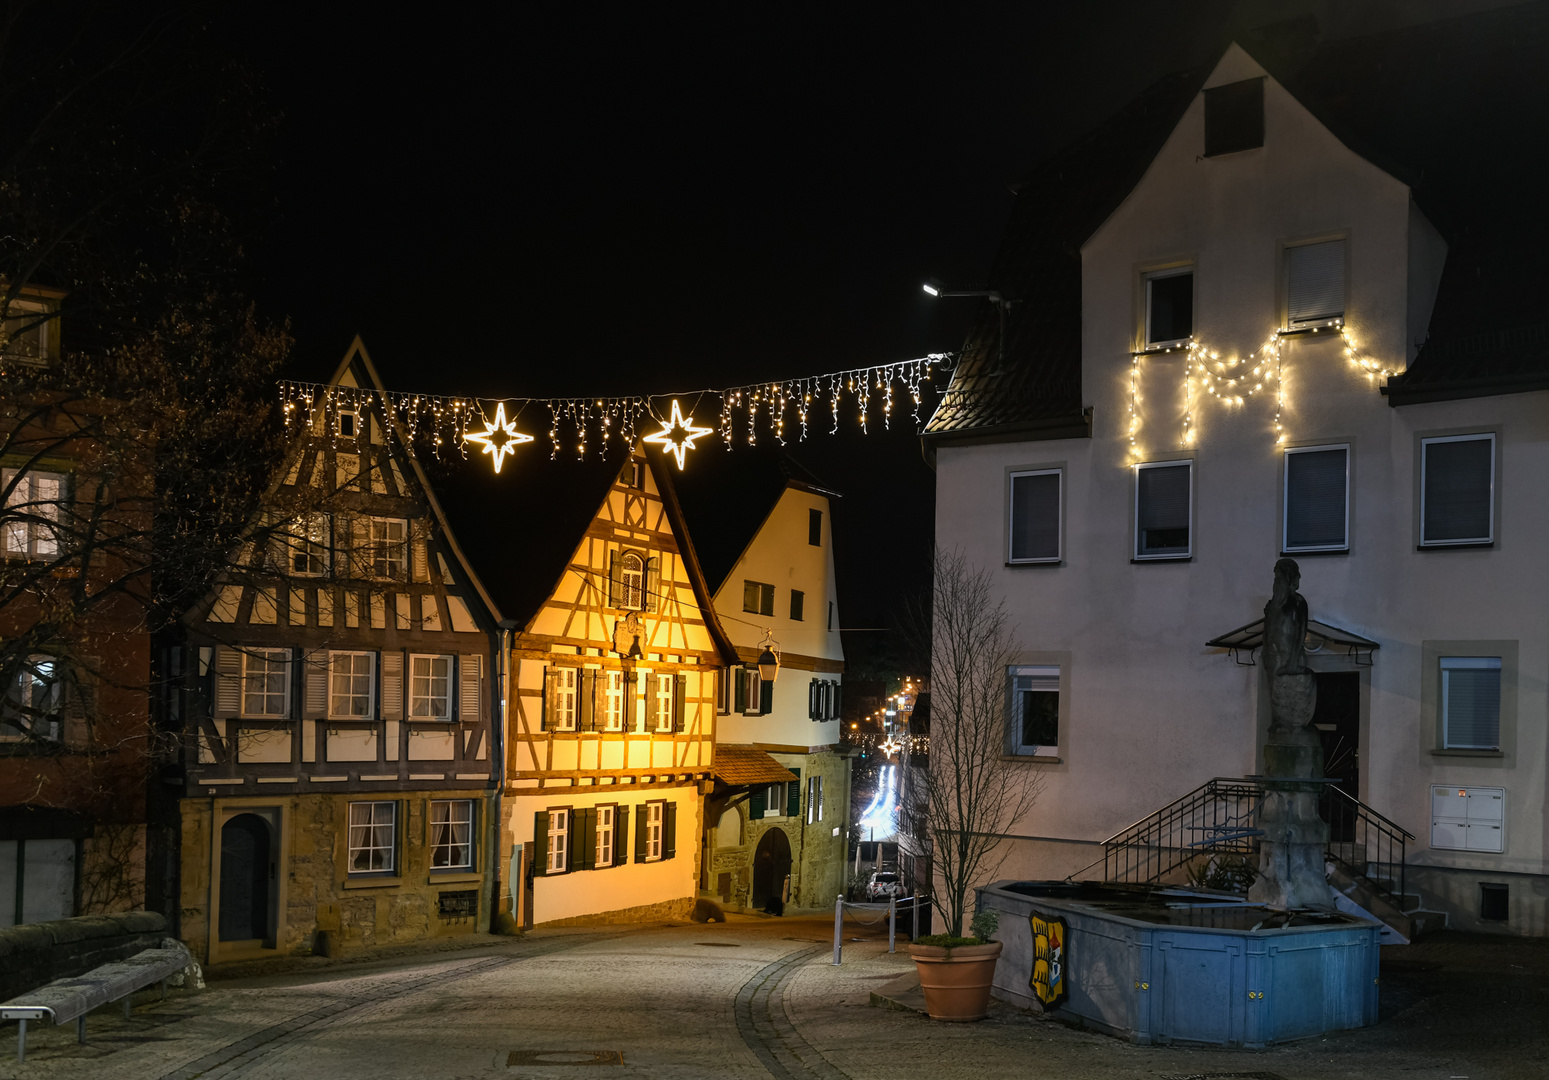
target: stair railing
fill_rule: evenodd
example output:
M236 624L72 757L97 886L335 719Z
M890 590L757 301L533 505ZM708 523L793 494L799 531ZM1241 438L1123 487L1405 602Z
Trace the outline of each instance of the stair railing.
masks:
M1262 787L1251 779L1216 777L1104 841L1104 880L1112 882L1145 882L1157 880L1203 854L1229 853L1256 856L1260 834L1254 820L1263 797Z
M1330 825L1330 837L1349 837L1346 843L1330 842L1327 853L1328 857L1389 901L1400 911L1405 910L1407 842L1416 839L1414 835L1337 787L1329 784L1322 808Z

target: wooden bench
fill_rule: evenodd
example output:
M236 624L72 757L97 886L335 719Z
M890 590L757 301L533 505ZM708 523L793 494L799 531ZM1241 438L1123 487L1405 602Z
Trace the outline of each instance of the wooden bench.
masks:
M160 981L161 995L165 999L167 979L188 966L191 957L184 948L160 948L145 950L125 960L100 966L80 976L56 980L0 1005L0 1021L15 1020L19 1022L17 1059L20 1064L25 1061L27 1022L47 1020L56 1025L76 1019L78 1041L84 1045L86 1013L101 1005L122 1000L126 1021L130 1015L132 993Z

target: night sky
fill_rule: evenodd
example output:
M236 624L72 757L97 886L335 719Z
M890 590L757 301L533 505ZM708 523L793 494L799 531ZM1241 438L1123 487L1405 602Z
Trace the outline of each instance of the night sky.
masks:
M1165 73L1213 61L1234 28L1317 11L1326 28L1345 33L1428 12L1462 13L1490 3L1253 3L1149 2L722 8L682 11L609 5L500 5L378 10L347 20L314 6L306 18L279 17L271 7L222 9L233 49L257 64L283 117L273 226L252 244L261 310L292 320L295 379L325 379L358 331L391 389L494 397L674 392L825 372L958 349L974 301L931 301L919 287L930 276L955 284L983 283L1012 201L1008 185ZM933 521L933 484L909 422L887 435L816 437L792 453L847 496L835 517L842 607L847 626L883 626L904 594L924 586ZM876 647L876 636L846 642L852 654Z

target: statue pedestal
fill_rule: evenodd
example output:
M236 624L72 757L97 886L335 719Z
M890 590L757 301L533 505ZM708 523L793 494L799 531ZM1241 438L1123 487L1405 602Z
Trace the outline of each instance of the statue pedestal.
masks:
M1316 699L1316 681L1311 672L1273 676L1270 685L1274 718L1263 753L1265 797L1257 816L1257 827L1262 830L1257 879L1249 891L1249 900L1277 909L1334 910L1335 904L1324 866L1330 826L1320 817L1318 804L1322 791L1323 758L1320 737L1310 725Z

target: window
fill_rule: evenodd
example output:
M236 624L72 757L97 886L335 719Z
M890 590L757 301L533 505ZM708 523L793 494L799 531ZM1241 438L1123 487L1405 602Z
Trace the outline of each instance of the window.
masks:
M279 529L276 544L286 572L298 576L322 576L330 569L331 516L323 513L307 513L290 520Z
M57 343L57 330L48 309L12 300L7 307L8 317L3 320L4 342L0 355L29 364L35 364L58 355Z
M766 711L764 700L764 691L760 671L756 668L739 667L734 669L736 681L734 711L747 715L763 715Z
M359 556L360 565L369 576L380 579L403 580L406 575L407 556L408 522L402 519L371 517L365 521L364 547Z
M572 667L558 667L551 670L553 685L552 695L553 713L553 722L550 726L553 730L568 731L576 730L577 722L579 669Z
M645 489L645 462L635 459L631 459L625 463L620 478L620 483L627 487L641 490Z
M609 805L596 807L596 830L595 865L600 868L613 865L615 841L615 806Z
M764 805L763 818L781 816L785 808L787 786L785 782L768 785L764 793Z
M328 718L333 719L370 719L374 714L374 654L367 652L330 652L330 692Z
M790 619L793 621L803 621L804 617L804 592L801 590L791 590L790 609Z
M663 854L663 831L665 803L657 801L645 803L645 858L649 861L662 859Z
M242 652L242 716L254 718L283 718L288 715L290 658L288 650L254 649Z
M0 513L0 542L4 555L31 559L52 557L60 554L64 496L68 480L65 474L7 469L0 472L0 490L5 492L3 509Z
M837 719L839 715L839 692L840 684L835 680L812 679L809 683L809 719L820 722Z
M1205 90L1205 157L1212 157L1264 146L1264 78L1254 78Z
M339 452L335 454L336 460L336 485L339 490L351 490L356 488L361 474L361 465L359 455Z
M451 705L453 657L448 655L410 655L410 719L450 720L452 716Z
M392 873L395 868L397 803L388 801L374 802L354 802L349 804L348 851L349 873Z
M774 608L774 586L749 580L744 580L744 611L764 615L772 615Z
M621 589L618 599L618 606L631 609L639 609L643 607L644 576L644 563L641 556L633 552L625 552L620 559L620 581Z
M568 857L570 814L570 809L551 809L548 813L547 854L546 874L563 873L568 869Z
M22 662L4 688L4 697L0 701L0 741L14 741L30 735L42 738L57 739L62 685L59 662L56 657L42 654L31 654Z
M1431 788L1432 804L1432 820L1431 847L1436 848L1504 853L1504 788L1450 787L1437 785Z
M1345 241L1341 239L1322 243L1298 245L1286 249L1287 326L1292 329L1326 323L1343 318L1345 311Z
M1480 917L1482 921L1510 921L1509 885L1505 883L1490 883L1480 882Z
M1284 525L1282 550L1286 552L1348 551L1349 445L1293 448L1285 451Z
M1422 439L1421 546L1447 546L1493 543L1495 434L1477 434Z
M604 717L603 730L616 732L624 730L624 703L625 699L623 673L619 671L607 671L605 675L604 690Z
M812 546L822 546L822 511L817 509L809 509L809 522L808 543Z
M1498 657L1441 657L1440 662L1442 729L1443 749L1498 750L1500 745L1501 687L1502 660Z
M722 668L717 675L717 714L722 715L730 714L733 710L734 688L737 682L734 668Z
M471 870L474 864L472 839L473 817L473 802L469 800L432 800L430 804L431 850L431 868L447 870L458 869Z
M657 673L648 676L652 690L653 699L650 710L655 720L655 730L659 732L671 732L674 727L674 718L675 676L670 673Z
M340 408L336 413L336 432L339 437L351 439L356 439L359 429L359 414L355 408Z
M1163 347L1186 343L1193 333L1193 269L1163 271L1147 275L1145 279L1145 347Z
M1059 741L1059 692L1060 668L1056 666L1021 666L1010 668L1009 734L1010 752L1016 755L1031 755L1051 754L1057 749Z
M1136 466L1136 517L1135 560L1146 560L1186 558L1191 555L1192 461L1144 463Z
M807 806L806 823L814 824L822 821L824 817L822 776L810 776L807 782Z
M1009 510L1009 563L1058 563L1062 556L1062 532L1060 519L1062 500L1062 469L1010 473Z

